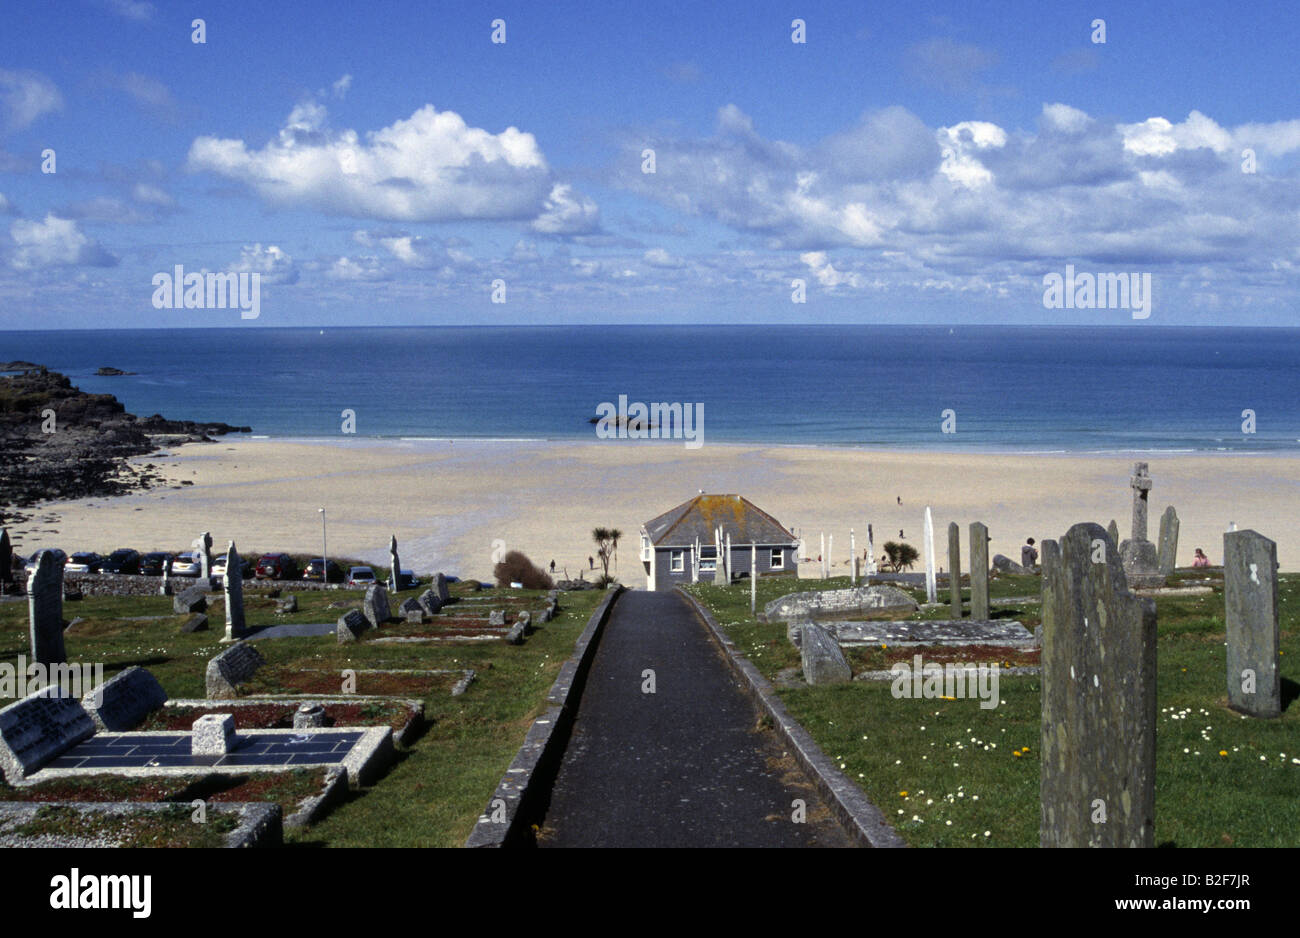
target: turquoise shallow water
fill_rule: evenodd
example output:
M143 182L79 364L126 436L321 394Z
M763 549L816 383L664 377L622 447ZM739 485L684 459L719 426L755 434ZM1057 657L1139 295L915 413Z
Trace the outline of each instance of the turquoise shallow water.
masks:
M357 437L594 439L596 430L588 421L604 401L703 403L705 441L913 448L1082 452L1300 452L1300 329L1127 328L852 326L431 327L332 329L115 330L68 332L0 332L0 359L27 359L66 373L85 391L114 393L133 413L251 425L254 433L280 437L327 437L341 434L344 410L354 411ZM139 374L103 379L92 373L105 364ZM1253 411L1255 433L1242 433L1246 410Z

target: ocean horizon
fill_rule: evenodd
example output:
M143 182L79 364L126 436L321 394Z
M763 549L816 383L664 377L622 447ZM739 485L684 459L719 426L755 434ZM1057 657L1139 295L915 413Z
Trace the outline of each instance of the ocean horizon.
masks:
M713 326L593 325L581 326L261 327L0 332L0 359L29 360L65 374L85 392L114 394L132 414L250 426L253 438L359 441L594 441L598 406L626 401L703 406L702 442L1050 454L1275 454L1300 452L1300 329L1270 327L774 325ZM136 374L105 378L94 373L106 365ZM676 440L637 441L657 445L682 445Z

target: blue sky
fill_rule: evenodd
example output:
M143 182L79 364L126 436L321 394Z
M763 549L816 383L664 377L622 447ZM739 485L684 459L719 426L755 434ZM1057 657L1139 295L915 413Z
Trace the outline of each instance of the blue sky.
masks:
M1129 323L1127 309L1044 309L1044 275L1066 271L1150 273L1154 285L1151 324L1296 325L1300 251L1300 65L1294 4L1108 3L474 3L153 3L142 0L7 3L0 38L0 328L631 322ZM261 315L244 321L236 310L155 310L152 277L182 264L185 270L260 273ZM791 42L794 18L805 22L806 43ZM206 43L191 41L194 18L204 19ZM505 20L505 43L492 43L493 19ZM55 173L41 172L44 150L55 151ZM792 303L793 281L804 281L806 302ZM1096 19L1105 20L1105 43L1093 42ZM505 284L505 303L491 302L496 280ZM654 149L655 173L644 172L644 150Z

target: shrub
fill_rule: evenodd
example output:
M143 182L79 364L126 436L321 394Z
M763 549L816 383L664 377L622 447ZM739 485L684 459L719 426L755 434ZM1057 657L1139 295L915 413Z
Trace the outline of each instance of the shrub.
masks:
M499 588L509 587L512 582L520 582L525 589L549 590L554 587L550 576L519 551L509 551L503 560L495 565L493 572Z
M884 550L888 560L888 564L895 573L906 569L910 569L920 556L916 548L906 543L890 541L885 543Z

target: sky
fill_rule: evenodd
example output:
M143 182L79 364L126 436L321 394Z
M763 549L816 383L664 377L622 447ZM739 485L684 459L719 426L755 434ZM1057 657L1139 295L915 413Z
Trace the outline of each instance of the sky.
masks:
M626 323L880 323L1290 326L1300 324L1300 55L1300 4L1101 2L698 3L154 2L147 0L10 0L0 16L0 329ZM158 308L157 276L182 271L259 274L257 317L235 308ZM1088 274L1150 276L1150 308L1048 308L1045 277Z

